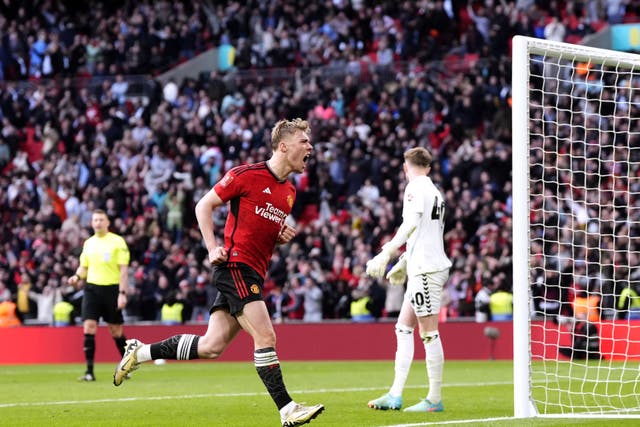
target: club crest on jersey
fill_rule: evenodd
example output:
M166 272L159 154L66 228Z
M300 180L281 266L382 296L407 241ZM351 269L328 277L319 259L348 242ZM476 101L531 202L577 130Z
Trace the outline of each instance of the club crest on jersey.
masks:
M408 194L407 195L407 201L410 202L412 201L413 197L414 196L410 193Z
M260 289L258 285L256 284L252 284L250 287L250 291L254 294L258 294L260 293Z
M290 208L293 206L294 201L293 196L289 195L287 197L287 203Z
M226 187L232 182L234 178L231 174L228 173L221 179L220 184L222 187Z

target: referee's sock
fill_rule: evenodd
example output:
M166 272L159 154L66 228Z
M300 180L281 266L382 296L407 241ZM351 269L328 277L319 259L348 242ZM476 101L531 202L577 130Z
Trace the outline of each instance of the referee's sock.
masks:
M126 338L123 334L121 337L115 337L113 338L116 345L121 355L121 357L124 356L125 349L126 345Z
M83 348L85 356L87 369L86 368L86 373L93 375L94 373L94 368L95 346L95 335L91 334L84 333L84 339Z

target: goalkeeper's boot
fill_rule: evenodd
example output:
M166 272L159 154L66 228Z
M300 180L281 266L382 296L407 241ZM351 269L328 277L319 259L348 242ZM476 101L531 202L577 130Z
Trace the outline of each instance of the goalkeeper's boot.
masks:
M143 344L143 343L136 339L126 340L125 352L114 373L113 380L113 384L118 387L129 375L131 371L138 369L139 365L136 355L137 351Z
M307 406L299 404L295 404L294 408L284 417L281 418L282 424L283 427L292 427L302 425L307 423L318 416L324 409L324 406L321 404L311 406Z
M368 407L373 409L382 410L399 410L402 405L402 396L393 396L388 393L376 399L372 400L368 402Z
M424 399L414 405L409 407L404 410L406 412L440 412L444 411L444 407L442 401L438 402L439 403L434 403L427 399Z

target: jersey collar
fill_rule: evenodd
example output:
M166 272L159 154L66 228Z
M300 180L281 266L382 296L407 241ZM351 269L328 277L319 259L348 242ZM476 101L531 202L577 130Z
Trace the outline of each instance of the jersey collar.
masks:
M266 168L269 172L274 178L277 182L282 183L286 182L287 179L280 179L273 171L270 167L268 162L266 161L262 162L265 164Z

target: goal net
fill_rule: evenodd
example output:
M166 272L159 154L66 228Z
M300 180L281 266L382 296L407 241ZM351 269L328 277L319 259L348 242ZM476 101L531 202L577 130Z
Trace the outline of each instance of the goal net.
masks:
M639 300L634 297L640 290L640 56L625 53L517 36L513 42L512 96L513 106L514 394L515 417L545 416L554 417L640 417L640 319Z

